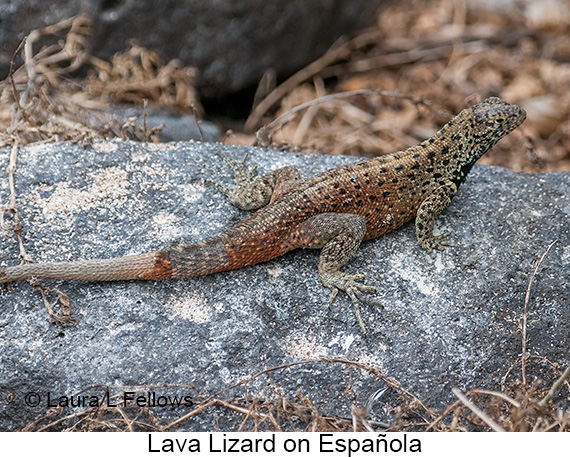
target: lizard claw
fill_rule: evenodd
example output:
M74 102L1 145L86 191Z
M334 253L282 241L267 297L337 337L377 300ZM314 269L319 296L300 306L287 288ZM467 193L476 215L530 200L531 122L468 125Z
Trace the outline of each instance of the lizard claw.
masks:
M448 231L444 233L433 237L425 242L422 247L430 256L432 259L436 259L436 254L433 250L443 251L445 247L449 247L453 246L453 242L448 240L444 242L444 238L448 237L452 232Z
M204 182L207 184L214 186L214 187L225 195L229 197L231 193L231 192L229 189L222 185L218 183L208 179L207 178Z
M223 151L224 150L219 149L219 153L225 162L228 163L234 172L236 183L237 184L244 182L249 184L257 170L257 165L247 170L245 165L249 155L249 153L245 153L242 159L239 163L229 158Z
M350 298L354 307L356 319L363 333L366 334L366 329L360 313L359 302L370 303L370 301L362 299L360 295L362 292L376 294L376 288L372 286L367 286L356 281L364 281L364 275L359 274L351 275L337 271L333 273L328 273L321 276L321 281L323 285L331 290L331 293L328 304L330 310L333 302L337 295L339 290L345 291ZM379 303L374 303L381 306Z
M329 299L328 304L329 311L332 311L332 304L336 298L336 297L338 294L339 289L336 287L331 287L333 286L329 287L331 290L331 294Z

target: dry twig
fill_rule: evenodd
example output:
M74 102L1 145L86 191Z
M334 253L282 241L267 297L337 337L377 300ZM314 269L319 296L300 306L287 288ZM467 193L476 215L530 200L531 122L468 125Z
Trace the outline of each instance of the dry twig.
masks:
M467 407L484 422L492 429L497 432L506 432L503 428L494 421L485 413L478 408L464 395L457 388L453 388L452 391L460 400Z
M532 274L527 287L525 298L521 329L522 335L522 354L521 358L522 380L523 389L525 388L527 383L526 378L526 367L529 356L527 350L528 341L527 332L528 306L530 299L530 291L538 270L544 261L551 248L556 244L558 240L554 240L547 248L537 263Z

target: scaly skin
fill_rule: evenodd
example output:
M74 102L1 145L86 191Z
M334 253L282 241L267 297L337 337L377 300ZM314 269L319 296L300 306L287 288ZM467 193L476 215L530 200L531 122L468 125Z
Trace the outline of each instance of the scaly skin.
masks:
M223 157L233 167L236 177L236 187L232 190L216 185L239 208L258 211L236 226L217 236L193 245L145 254L110 259L22 265L0 269L0 283L34 278L99 281L190 277L236 269L266 261L298 248L322 249L318 265L319 277L324 286L332 290L329 306L339 290L343 290L351 297L360 327L365 331L358 307L360 292L375 292L375 288L361 284L364 276L343 274L340 269L352 256L362 241L379 237L415 218L417 240L421 248L432 254L448 245L444 239L449 233L434 236L433 228L436 218L448 205L475 162L502 138L520 125L526 117L525 111L494 96L482 102L462 111L432 137L415 146L392 154L330 170L302 182L294 167L287 167L254 179L252 171L245 171L244 161L239 165Z

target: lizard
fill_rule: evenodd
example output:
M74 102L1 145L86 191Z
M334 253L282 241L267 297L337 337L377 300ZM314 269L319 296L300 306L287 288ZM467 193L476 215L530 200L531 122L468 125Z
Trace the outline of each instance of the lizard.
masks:
M441 128L436 134L415 146L390 154L342 166L302 181L298 169L288 166L255 178L255 167L249 170L245 168L246 155L240 164L222 155L234 170L235 187L231 190L218 184L214 184L238 208L257 211L226 232L194 244L153 252L114 258L47 263L32 263L0 268L0 283L32 279L49 279L95 281L144 280L201 276L241 268L270 260L298 248L321 249L318 264L318 275L322 284L331 291L328 303L330 308L339 290L345 291L353 303L356 319L365 334L366 330L360 314L359 303L364 301L362 294L376 293L375 287L364 284L365 275L344 273L341 269L357 250L362 241L377 238L415 219L416 239L420 247L433 257L451 243L445 239L451 232L434 235L434 224L438 216L449 204L476 161L501 139L520 125L526 118L525 110L498 97L491 97L462 111Z

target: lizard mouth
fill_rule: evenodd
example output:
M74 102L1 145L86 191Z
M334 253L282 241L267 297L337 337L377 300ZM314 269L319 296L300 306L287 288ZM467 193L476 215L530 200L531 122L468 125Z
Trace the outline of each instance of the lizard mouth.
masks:
M517 105L512 105L512 108L513 106L515 112L515 116L513 118L513 122L512 122L514 126L513 128L515 128L522 124L526 119L527 115L526 111L524 109Z
M508 117L505 123L504 133L505 135L516 129L518 127L525 121L527 116L526 111L522 108L516 105L511 105L511 112Z

